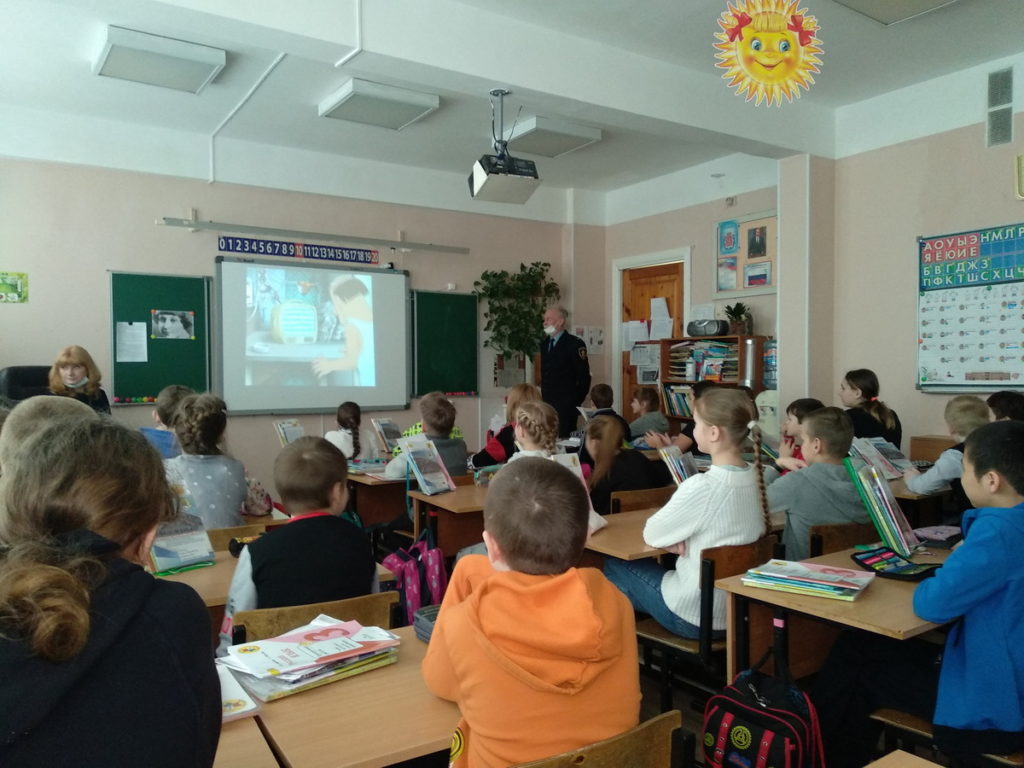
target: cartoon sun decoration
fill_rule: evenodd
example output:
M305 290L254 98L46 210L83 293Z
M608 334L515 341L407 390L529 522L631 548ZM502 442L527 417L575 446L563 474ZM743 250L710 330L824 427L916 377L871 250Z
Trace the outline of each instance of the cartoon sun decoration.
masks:
M822 53L821 42L817 35L820 29L814 16L807 15L806 9L799 7L799 0L739 0L735 5L730 1L718 21L721 31L715 33L717 66L725 70L722 76L747 102L756 98L755 104L781 105L783 96L790 102L800 95L800 88L807 90L814 81L813 74L818 72Z

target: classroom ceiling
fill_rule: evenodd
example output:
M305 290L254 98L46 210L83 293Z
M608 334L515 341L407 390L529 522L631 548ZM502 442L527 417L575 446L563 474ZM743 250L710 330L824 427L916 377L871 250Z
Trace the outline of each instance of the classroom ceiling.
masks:
M60 124L71 137L78 121L107 121L113 142L135 130L142 134L155 129L195 140L191 152L206 154L212 138L251 148L256 158L268 148L284 148L416 168L467 173L474 159L491 150L488 90L498 84L511 88L504 121L510 126L518 113L573 121L603 130L604 140L559 158L536 158L545 185L603 191L615 189L741 151L775 158L806 150L828 155L837 107L1023 51L1024 3L1019 0L963 0L888 28L830 0L806 0L808 12L818 16L825 53L817 83L796 102L772 109L745 104L727 88L714 67L713 34L725 0L339 0L294 0L288 3L217 0L4 0L5 22L0 28L0 153L33 155L33 133L44 123ZM94 75L91 69L109 24L225 49L228 65L198 96ZM441 108L399 132L317 116L317 104L351 76L438 94ZM362 49L341 67L334 66L361 43Z

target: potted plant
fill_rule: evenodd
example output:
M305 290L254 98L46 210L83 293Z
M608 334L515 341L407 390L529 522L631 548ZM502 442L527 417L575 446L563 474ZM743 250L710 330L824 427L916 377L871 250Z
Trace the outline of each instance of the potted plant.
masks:
M558 283L548 277L551 264L544 262L534 262L529 265L521 264L518 272L484 270L479 280L474 282L474 293L480 301L487 300L487 308L484 314L486 321L484 329L489 335L483 344L507 358L523 355L529 358L539 352L542 335L542 314L547 307L561 297Z
M734 304L725 306L725 313L730 323L730 333L736 335L750 335L753 331L753 322L749 307L740 301Z

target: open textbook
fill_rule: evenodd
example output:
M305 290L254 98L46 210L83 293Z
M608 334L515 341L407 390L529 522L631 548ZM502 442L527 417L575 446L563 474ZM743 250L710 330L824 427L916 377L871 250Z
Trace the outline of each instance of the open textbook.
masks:
M398 442L403 454L407 456L407 460L418 482L420 490L428 495L439 493L455 489L455 485L437 449L432 442L422 434L399 438Z
M398 447L398 442L402 435L396 423L391 418L372 418L371 421L374 431L380 443L382 449L389 455L393 454L394 449Z

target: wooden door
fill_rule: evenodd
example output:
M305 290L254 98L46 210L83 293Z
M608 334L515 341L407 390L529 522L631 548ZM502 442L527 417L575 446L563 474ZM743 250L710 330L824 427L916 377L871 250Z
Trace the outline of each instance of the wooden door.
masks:
M676 339L682 335L683 301L683 262L672 262L665 264L622 270L622 306L620 322L636 320L650 320L650 299L659 297L666 298L673 324L671 336ZM623 388L620 394L624 416L631 421L632 414L629 408L632 392L636 385L636 370L629 365L629 350L623 350L621 363Z

